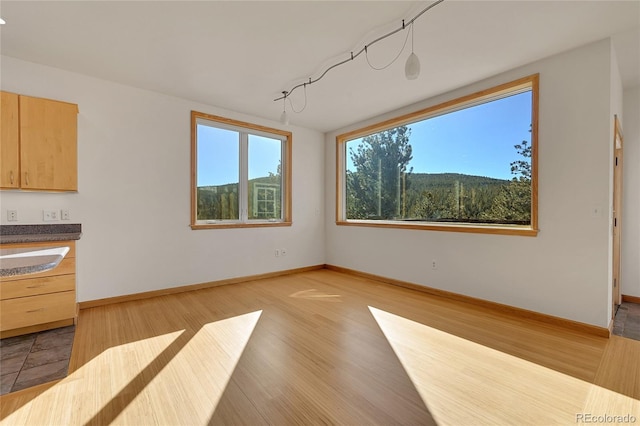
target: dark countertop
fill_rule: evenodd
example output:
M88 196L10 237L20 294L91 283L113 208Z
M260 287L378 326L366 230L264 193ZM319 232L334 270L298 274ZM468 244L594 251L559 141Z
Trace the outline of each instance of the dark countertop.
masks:
M82 234L81 229L81 224L38 224L34 225L0 225L0 244L16 243L39 242L58 241L79 240Z

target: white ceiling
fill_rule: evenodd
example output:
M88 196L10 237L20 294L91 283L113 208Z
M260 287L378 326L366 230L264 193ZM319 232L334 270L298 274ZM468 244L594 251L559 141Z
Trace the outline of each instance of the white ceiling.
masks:
M177 1L167 2L145 1L1 1L0 14L8 23L1 27L1 54L275 120L279 119L283 102L273 102L280 92L321 73L329 65L400 25L402 18L410 19L430 2L393 1ZM411 49L407 46L398 61L383 71L373 71L363 56L329 72L323 79L307 88L308 104L301 114L291 114L291 124L328 131L437 95L544 57L611 36L616 44L624 87L640 86L640 1L469 1L447 0L417 19L415 27L415 51L422 63L421 77L411 82L404 79L404 63ZM368 56L373 65L384 65L397 55L407 33L403 31L371 47ZM291 97L296 110L304 105L303 89L298 89Z

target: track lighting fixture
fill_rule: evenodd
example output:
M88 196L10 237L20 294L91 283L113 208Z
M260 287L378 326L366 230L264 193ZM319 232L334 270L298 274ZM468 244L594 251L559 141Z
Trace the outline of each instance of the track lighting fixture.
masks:
M282 91L282 96L273 100L276 101L283 100L284 106L280 119L281 123L288 125L289 121L286 109L286 99L297 89L304 86L305 92L305 108L306 106L306 86L310 85L319 81L331 70L348 62L352 61L364 52L370 67L377 70L385 69L397 60L406 45L407 40L405 37L405 42L397 56L387 65L379 68L375 67L370 63L367 55L370 48L375 44L397 33L406 29L411 25L411 52L405 64L405 77L409 80L413 80L417 79L420 73L420 62L413 48L413 26L416 20L430 9L443 2L445 0L437 0L424 8L419 13L406 23L403 19L400 27L381 36L366 45L356 53L351 52L347 58L330 66L315 79L310 77L303 83L297 84L288 91ZM295 111L291 103L291 110L297 113L303 111L304 107L299 111Z

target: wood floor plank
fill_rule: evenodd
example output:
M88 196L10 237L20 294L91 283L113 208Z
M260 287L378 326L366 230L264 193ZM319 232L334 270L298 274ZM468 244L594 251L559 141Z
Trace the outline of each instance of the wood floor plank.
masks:
M595 384L608 389L614 389L621 394L629 396L640 400L640 341L630 339L618 336L611 336L611 337L598 369L594 382Z
M53 385L0 396L0 420L9 425L158 424L249 424L428 424L449 425L472 424L575 424L578 414L635 415L640 421L640 343L617 337L609 339L597 337L426 294L335 271L317 270L290 275L85 309L80 312L68 377Z

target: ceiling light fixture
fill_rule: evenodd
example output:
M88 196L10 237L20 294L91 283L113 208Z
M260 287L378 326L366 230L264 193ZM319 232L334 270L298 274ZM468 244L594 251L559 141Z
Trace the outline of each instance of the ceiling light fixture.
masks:
M283 109L282 113L280 117L280 122L285 125L289 125L289 119L286 110L286 100L288 93L287 91L283 91L283 98L282 96L283 102Z
M0 18L0 25L2 25L6 24L6 21L4 19Z
M420 73L420 63L417 55L415 55L413 47L413 29L414 25L412 22L411 27L411 53L407 60L405 64L405 75L408 80L416 80Z
M284 124L289 122L286 112L286 99L297 89L301 87L305 88L305 108L306 106L306 86L310 85L319 81L331 70L348 62L352 61L364 52L366 57L369 48L380 41L385 39L411 26L412 47L412 51L405 65L405 75L407 79L412 80L417 78L420 72L420 63L413 50L413 25L416 20L430 9L443 2L445 0L437 0L424 8L410 20L406 24L404 19L400 27L381 36L367 44L356 53L351 52L349 57L330 66L315 79L309 77L307 81L296 85L288 91L282 91L282 96L278 97L274 101L284 100L285 108L281 114L280 121ZM399 54L390 64L382 68L376 68L369 64L373 69L383 69L387 67L397 59ZM305 109L304 107L299 111L295 111L291 105L294 112L301 112ZM406 44L406 38L403 46L401 52Z

